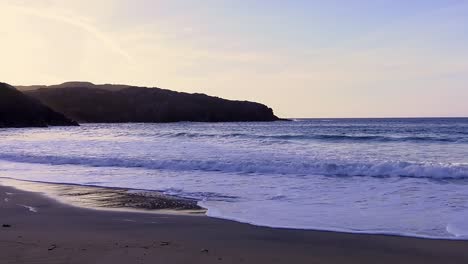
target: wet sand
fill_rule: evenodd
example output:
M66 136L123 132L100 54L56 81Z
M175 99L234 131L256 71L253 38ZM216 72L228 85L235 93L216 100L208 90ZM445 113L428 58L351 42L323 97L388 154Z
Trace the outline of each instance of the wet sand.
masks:
M349 234L343 233L266 228L217 219L209 218L201 214L183 213L180 209L174 214L163 213L157 210L141 211L98 210L72 206L55 200L35 192L21 190L5 186L0 186L0 264L17 263L97 263L101 264L112 263L256 263L433 263L468 263L468 241L433 240L393 236Z

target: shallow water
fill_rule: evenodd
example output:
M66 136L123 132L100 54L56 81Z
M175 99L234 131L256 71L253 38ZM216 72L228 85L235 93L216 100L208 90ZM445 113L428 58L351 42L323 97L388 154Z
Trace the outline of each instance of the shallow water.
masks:
M291 122L257 123L224 123L124 124L89 124L79 127L39 129L0 129L0 176L26 180L67 183L163 191L168 194L200 199L200 204L208 209L208 215L266 226L371 233L381 233L440 238L468 239L468 135L468 119L314 119Z

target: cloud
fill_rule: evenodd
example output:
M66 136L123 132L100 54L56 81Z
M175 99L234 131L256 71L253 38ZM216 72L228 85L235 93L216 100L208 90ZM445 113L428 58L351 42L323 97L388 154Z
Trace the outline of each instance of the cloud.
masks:
M7 6L11 12L16 12L21 13L26 15L30 15L51 20L69 25L77 28L90 35L100 42L106 46L112 51L128 61L129 62L133 62L132 56L127 52L114 40L105 33L101 31L95 26L90 23L84 18L74 14L69 11L64 9L52 8L31 8L23 6L11 5Z

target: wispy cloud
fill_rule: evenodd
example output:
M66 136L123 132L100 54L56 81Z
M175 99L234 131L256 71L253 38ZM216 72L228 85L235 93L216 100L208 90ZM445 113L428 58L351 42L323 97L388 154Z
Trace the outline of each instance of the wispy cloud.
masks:
M67 24L71 26L75 27L90 35L105 45L111 50L117 54L124 58L129 62L133 60L131 55L122 48L119 43L102 31L88 21L84 17L74 14L69 10L56 8L44 8L38 7L34 8L30 8L26 6L15 5L11 5L6 6L10 11L52 20L61 23Z

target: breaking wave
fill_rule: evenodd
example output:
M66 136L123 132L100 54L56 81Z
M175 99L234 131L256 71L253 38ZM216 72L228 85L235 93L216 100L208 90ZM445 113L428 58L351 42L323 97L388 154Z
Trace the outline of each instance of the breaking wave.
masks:
M326 134L290 134L260 135L241 133L219 134L184 132L178 132L176 133L157 133L152 136L158 137L181 138L237 138L256 139L263 140L267 139L278 140L308 140L331 141L337 142L341 141L352 142L436 142L459 143L468 143L468 138L463 136L458 137L426 136L391 136L369 135L348 135Z
M66 157L49 155L44 156L7 154L0 154L0 160L4 160L13 162L58 165L76 165L94 167L106 167L139 168L151 170L196 171L249 174L301 175L300 176L314 175L337 176L359 176L382 177L389 177L393 176L422 178L445 179L461 179L468 178L468 164L462 163L457 164L429 163L417 163L397 161L393 162L389 161L369 163L363 162L332 161L326 160L300 160L274 161L262 159L258 160L239 160L235 161L225 160L187 160L169 159L165 160L145 159L115 158L85 157Z

